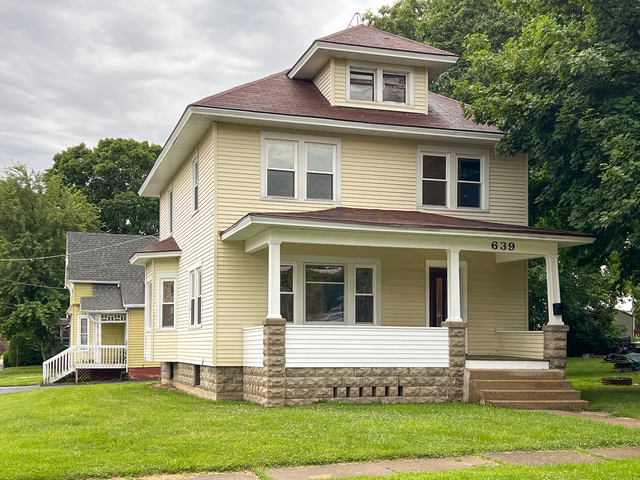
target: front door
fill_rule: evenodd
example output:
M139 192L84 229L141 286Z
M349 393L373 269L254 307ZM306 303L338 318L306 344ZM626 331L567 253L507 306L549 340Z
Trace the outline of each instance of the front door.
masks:
M447 268L435 268L433 267L429 269L429 327L441 327L443 322L447 319Z

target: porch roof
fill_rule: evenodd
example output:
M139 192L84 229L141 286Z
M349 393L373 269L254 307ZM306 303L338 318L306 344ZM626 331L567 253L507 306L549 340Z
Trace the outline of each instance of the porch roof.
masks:
M509 238L522 238L544 240L557 242L558 246L568 246L590 244L596 239L591 235L581 232L548 229L526 226L488 222L415 211L383 210L336 207L331 209L307 212L289 212L249 213L227 229L220 233L222 240L247 240L273 227L286 228L357 231L371 233L410 233L427 234L458 233L462 236L485 236L498 234Z

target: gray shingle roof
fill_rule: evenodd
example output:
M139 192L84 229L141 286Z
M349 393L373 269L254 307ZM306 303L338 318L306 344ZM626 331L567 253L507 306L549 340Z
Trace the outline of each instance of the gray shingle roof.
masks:
M123 311L124 309L122 296L120 287L115 284L93 284L93 297L81 297L80 304L80 310L84 312L111 311Z
M67 232L67 268L68 280L72 282L79 282L94 283L94 297L96 297L96 286L101 291L97 282L108 282L121 285L118 294L121 306L123 301L125 305L144 305L144 285L145 267L130 264L129 259L137 251L157 242L157 238L152 236L125 235L79 232ZM109 296L103 301L112 303L113 298ZM103 300L96 299L96 303Z

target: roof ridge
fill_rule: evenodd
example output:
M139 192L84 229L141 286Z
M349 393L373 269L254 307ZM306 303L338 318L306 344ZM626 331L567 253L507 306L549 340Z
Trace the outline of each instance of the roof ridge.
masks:
M277 76L287 72L290 69L286 69L273 74L272 74L262 78L245 83L203 98L190 104L190 106L199 104L222 96L239 90L245 88L259 84Z
M313 43L320 41L327 41L331 43L344 44L348 44L346 43L337 41L327 40L329 38L343 33L349 30L358 29L356 28L364 27L371 30L385 34L391 35L404 41L411 42L421 46L427 46L443 53L444 54L459 57L459 55L428 44L386 31L367 25L362 24L355 27L348 27L345 29L315 40ZM391 50L395 50L394 48L390 48Z

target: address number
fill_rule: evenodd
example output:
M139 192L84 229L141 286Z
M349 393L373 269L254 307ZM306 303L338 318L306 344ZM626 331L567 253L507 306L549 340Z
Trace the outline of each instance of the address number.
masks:
M511 242L501 242L495 241L491 243L491 248L494 250L512 251L516 249L515 243Z

